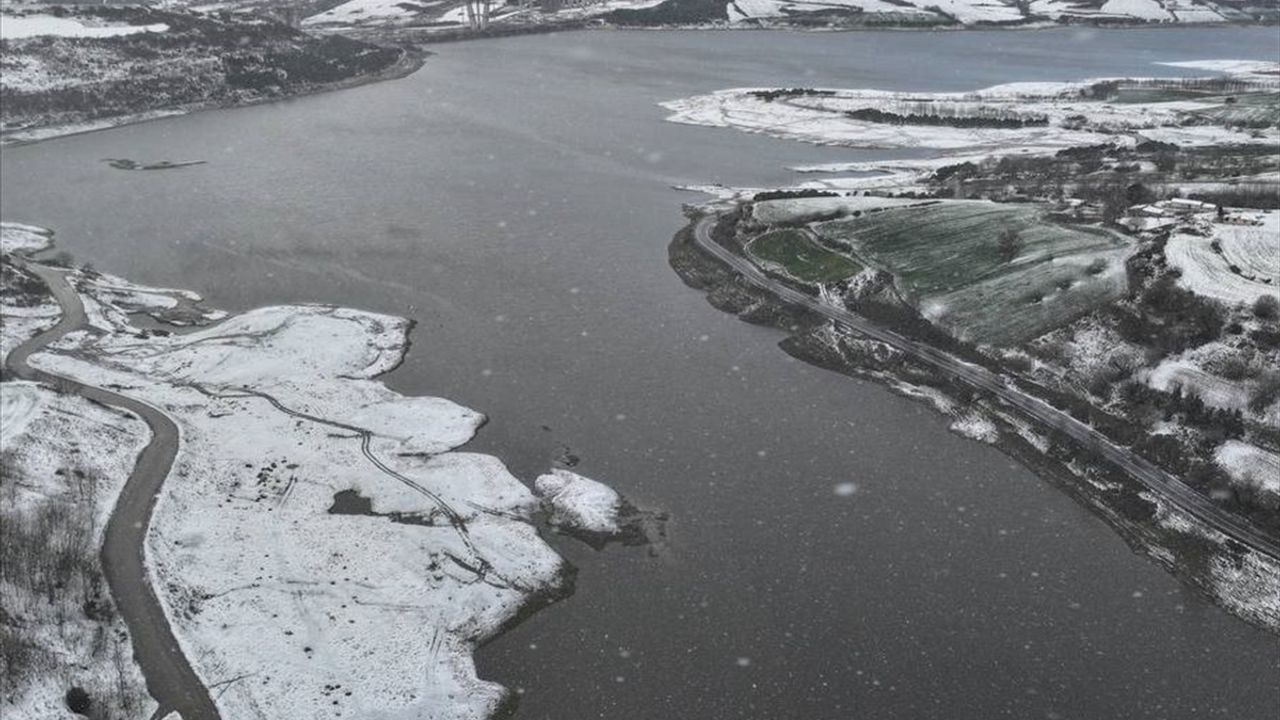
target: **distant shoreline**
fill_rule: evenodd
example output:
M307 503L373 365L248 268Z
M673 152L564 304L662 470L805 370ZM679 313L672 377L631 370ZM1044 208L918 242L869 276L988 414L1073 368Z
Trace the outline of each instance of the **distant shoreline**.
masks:
M900 23L896 24L810 27L786 23L770 24L732 24L721 22L692 24L618 25L597 17L542 24L511 26L495 26L479 31L462 28L443 29L429 25L339 26L320 27L310 31L319 34L332 33L371 41L390 38L396 43L427 45L579 31L666 32L689 31L744 32L768 31L824 34L829 33L975 31L981 32L1036 31L1059 29L1120 30L1217 29L1234 29L1252 27L1280 29L1280 21L1156 22L1125 21L1103 22L1056 22L1048 20L1042 22L923 24Z
M378 82L398 79L409 76L421 68L432 53L401 46L401 59L378 72L314 86L280 96L255 98L244 102L228 103L213 101L195 103L73 123L57 124L35 127L28 127L0 132L0 147L14 147L33 144L54 139L96 132L190 114L207 110L241 108L357 87Z
M600 32L686 32L690 31L745 32L765 31L820 34L874 32L1044 31L1057 29L1142 30L1160 31L1182 28L1211 29L1236 29L1244 27L1280 28L1280 23L1231 21L1192 23L1117 22L1113 23L1036 23L967 25L963 24L923 26L899 25L809 28L790 25L732 26L728 24L624 26L588 19L541 25L490 28L484 31L454 30L434 32L423 26L318 29L311 32L318 34L330 32L368 41L381 41L397 47L403 53L397 62L379 72L316 86L281 96L257 98L239 103L202 102L85 121L0 131L0 147L13 147L155 121L207 110L241 108L356 87L409 76L422 67L433 52L418 46L581 31Z

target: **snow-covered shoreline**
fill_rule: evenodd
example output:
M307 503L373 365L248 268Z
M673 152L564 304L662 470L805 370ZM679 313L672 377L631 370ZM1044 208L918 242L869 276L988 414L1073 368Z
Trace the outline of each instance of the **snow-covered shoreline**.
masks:
M1186 147L1226 144L1275 144L1280 138L1275 128L1249 131L1212 125L1186 125L1186 114L1211 108L1215 103L1190 100L1113 104L1087 96L1092 87L1127 78L1096 78L1082 81L1007 83L973 91L929 93L837 88L733 88L659 103L668 112L667 122L732 129L818 145L873 149L927 149L950 153L981 153L992 156L1050 153L1069 148L1114 143L1133 145L1146 141L1173 142ZM1275 64L1243 61L1193 61L1183 66L1220 72L1270 88L1280 83ZM979 123L962 124L885 122L856 116L860 111L900 116L920 112L952 113L961 119L991 117L990 127ZM1154 81L1139 77L1136 82Z
M570 591L571 569L538 534L543 508L537 497L492 456L459 451L484 422L484 415L441 398L399 396L376 379L399 364L409 347L407 319L324 305L271 306L227 317L197 309L198 296L186 291L143 287L92 272L73 271L68 275L86 308L87 328L69 334L28 361L37 368L96 386L106 386L160 410L176 423L182 440L154 512L145 548L151 579L185 655L207 687L217 686L216 701L224 716L237 718L330 717L336 711L361 717L489 718L509 701L506 689L476 676L472 651L524 612ZM130 312L170 313L177 306L196 322L220 321L177 335L131 325ZM335 497L351 490L371 502L372 514L336 513Z

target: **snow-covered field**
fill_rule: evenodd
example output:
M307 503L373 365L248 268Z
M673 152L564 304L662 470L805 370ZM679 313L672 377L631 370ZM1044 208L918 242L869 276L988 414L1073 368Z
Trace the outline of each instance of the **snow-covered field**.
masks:
M1229 440L1218 447L1215 453L1215 460L1230 476L1235 482L1251 487L1271 497L1273 502L1280 506L1280 454L1263 449L1251 444L1235 440Z
M34 253L52 246L52 234L46 229L14 222L0 222L0 252L9 253L17 252Z
M1187 112L1214 107L1220 102L1186 100L1143 103L1112 103L1081 97L1097 80L1080 82L1010 83L968 93L905 93L875 90L819 89L818 93L789 95L770 99L759 94L768 89L750 88L729 89L662 103L670 122L728 128L817 144L865 148L926 148L951 151L980 151L997 154L1050 152L1069 147L1119 142L1133 144L1146 139L1176 138L1183 146L1280 142L1280 133L1273 128L1260 133L1210 125L1183 127ZM921 107L962 116L1000 114L1009 118L1043 119L1017 127L961 127L949 125L877 122L850 117L850 112L873 110L901 115L921 112ZM1251 77L1260 77L1257 66L1250 66Z
M303 19L302 26L321 29L357 26L394 25L415 22L420 26L450 30L466 27L468 23L466 7L455 0L350 0L335 7ZM620 9L643 9L659 4L665 0L604 0L572 5L566 5L552 12L545 12L535 5L522 7L494 2L490 9L490 23L534 24L559 20L579 20L593 17Z
M1026 24L1091 20L1147 22L1218 22L1224 20L1222 12L1210 2L1191 3L1167 0L1033 0L1024 7L1013 0L726 0L724 8L728 27L750 27L789 24L793 19L817 16L839 25L842 17L875 18L880 22L929 25L952 22L962 25L993 24ZM340 27L373 24L395 24L422 18L449 28L465 25L465 10L451 0L352 0L304 19L303 25ZM660 4L665 0L604 0L600 2L571 3L553 11L544 11L537 6L503 8L495 3L492 21L527 24L582 19L598 16L617 9L642 9ZM693 25L706 26L705 21Z
M29 307L11 305L6 303L0 303L0 312L5 320L0 325L0 366L6 361L10 352L22 343L56 324L60 316L59 308L51 302Z
M95 38L121 36L144 32L164 32L169 29L167 25L160 23L136 25L86 24L76 19L39 14L25 15L15 15L3 12L0 16L0 39L6 40L23 39L44 36Z
M4 698L0 713L3 717L72 720L81 716L69 712L64 699L69 687L82 687L94 701L96 708L118 717L148 717L155 707L133 658L128 633L118 615L94 612L99 619L91 619L85 608L101 606L107 593L96 563L104 526L120 490L149 435L145 425L134 417L31 382L9 381L0 383L0 449L5 468L0 480L0 536L9 547L0 576L0 599L13 634L5 643L34 643L26 661L5 668L17 690ZM64 563L68 557L81 564L61 580L53 549ZM56 592L47 592L46 584L65 582ZM48 552L36 551L30 543L39 542Z
M1141 371L1138 377L1155 389L1168 392L1182 391L1195 394L1209 407L1241 411L1273 426L1280 426L1280 402L1276 402L1258 413L1252 413L1247 407L1258 386L1259 378L1267 369L1280 368L1280 353L1273 351L1258 354L1253 360L1253 370L1247 378L1231 379L1215 374L1212 370L1221 360L1235 354L1235 350L1222 341L1205 344L1180 354L1166 358L1153 368Z
M444 5L446 0L424 0L420 1L400 0L351 0L326 11L308 17L303 20L303 26L329 24L357 24L365 22L381 22L410 19L428 10Z
M1206 220L1209 236L1181 233L1173 235L1166 245L1165 254L1169 263L1181 272L1179 283L1193 292L1229 303L1251 303L1263 294L1280 295L1280 211L1249 212L1243 220L1231 223ZM1212 247L1215 240L1220 248L1220 253Z
M911 3L920 7L936 7L965 25L980 22L1011 22L1024 19L1014 2L1004 2L1000 0L929 0Z
M1158 21L1170 21L1175 19L1174 15L1164 7L1156 0L1107 0L1099 10L1099 14L1108 15L1126 16L1145 20Z
M183 442L153 519L147 549L155 584L186 654L207 685L220 685L215 700L227 718L413 717L487 718L505 698L504 688L477 678L470 652L528 604L565 591L565 564L537 534L538 499L494 457L457 451L482 425L483 415L441 398L399 396L374 378L396 366L407 348L408 321L400 318L328 306L306 305L260 308L185 334L155 335L129 327L126 311L152 301L159 311L190 299L183 293L81 279L77 284L92 312L94 330L66 336L56 349L32 357L32 365L97 385L111 385L164 411L179 425ZM336 496L348 490L370 501L371 514L342 513L335 505ZM430 338L418 338L416 348L430 348Z
M884 0L732 0L726 7L730 23L737 23L784 18L803 13L811 13L835 10L844 10L871 14L880 13L892 13L900 15L917 15L924 17L936 15L930 11L908 5L892 3Z
M44 295L34 305L25 300L21 301L7 284L13 280L8 275L10 269L6 268L6 286L0 294L0 316L3 320L0 324L0 367L5 362L10 351L28 339L55 325L60 315L60 309ZM9 253L33 253L48 248L52 243L52 234L42 228L3 221L0 225L0 263L9 264Z

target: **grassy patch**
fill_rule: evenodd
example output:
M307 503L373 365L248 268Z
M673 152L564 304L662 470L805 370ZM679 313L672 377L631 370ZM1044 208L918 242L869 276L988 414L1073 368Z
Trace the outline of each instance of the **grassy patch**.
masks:
M1224 104L1191 113L1209 121L1230 126L1259 127L1268 127L1280 124L1280 92L1264 92L1243 94L1218 98L1213 100L1222 100Z
M851 276L861 271L863 267L851 258L828 250L813 243L802 230L784 229L765 233L750 242L747 249L752 256L761 260L781 266L792 276L803 281L820 283L837 281Z
M1125 104L1145 104L1192 100L1201 100L1210 97L1212 93L1208 91L1151 85L1140 86L1121 86L1110 100L1111 102Z
M1036 337L1122 295L1127 286L1123 263L1130 247L1122 237L1101 229L1062 226L1046 221L1037 206L958 201L891 209L859 217L821 223L814 229L834 242L849 245L862 259L894 274L902 294L926 316L961 337L979 342L1010 344ZM1017 248L1012 252L1001 247L1000 236L1016 232Z

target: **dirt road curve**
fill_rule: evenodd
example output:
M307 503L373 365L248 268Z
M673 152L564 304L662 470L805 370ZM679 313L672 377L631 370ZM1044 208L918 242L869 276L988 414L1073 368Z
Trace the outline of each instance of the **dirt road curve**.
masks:
M128 397L32 368L27 359L71 331L83 328L86 322L83 304L60 270L30 262L16 260L41 278L50 288L63 313L57 325L16 348L9 355L7 365L16 377L47 383L91 400L128 411L144 419L153 437L140 454L132 474L124 486L105 530L101 559L113 599L130 630L135 656L147 681L148 690L160 705L156 718L175 711L185 720L219 720L219 713L207 689L183 655L151 584L144 559L145 538L156 498L171 469L178 447L179 431L172 421L157 409Z

